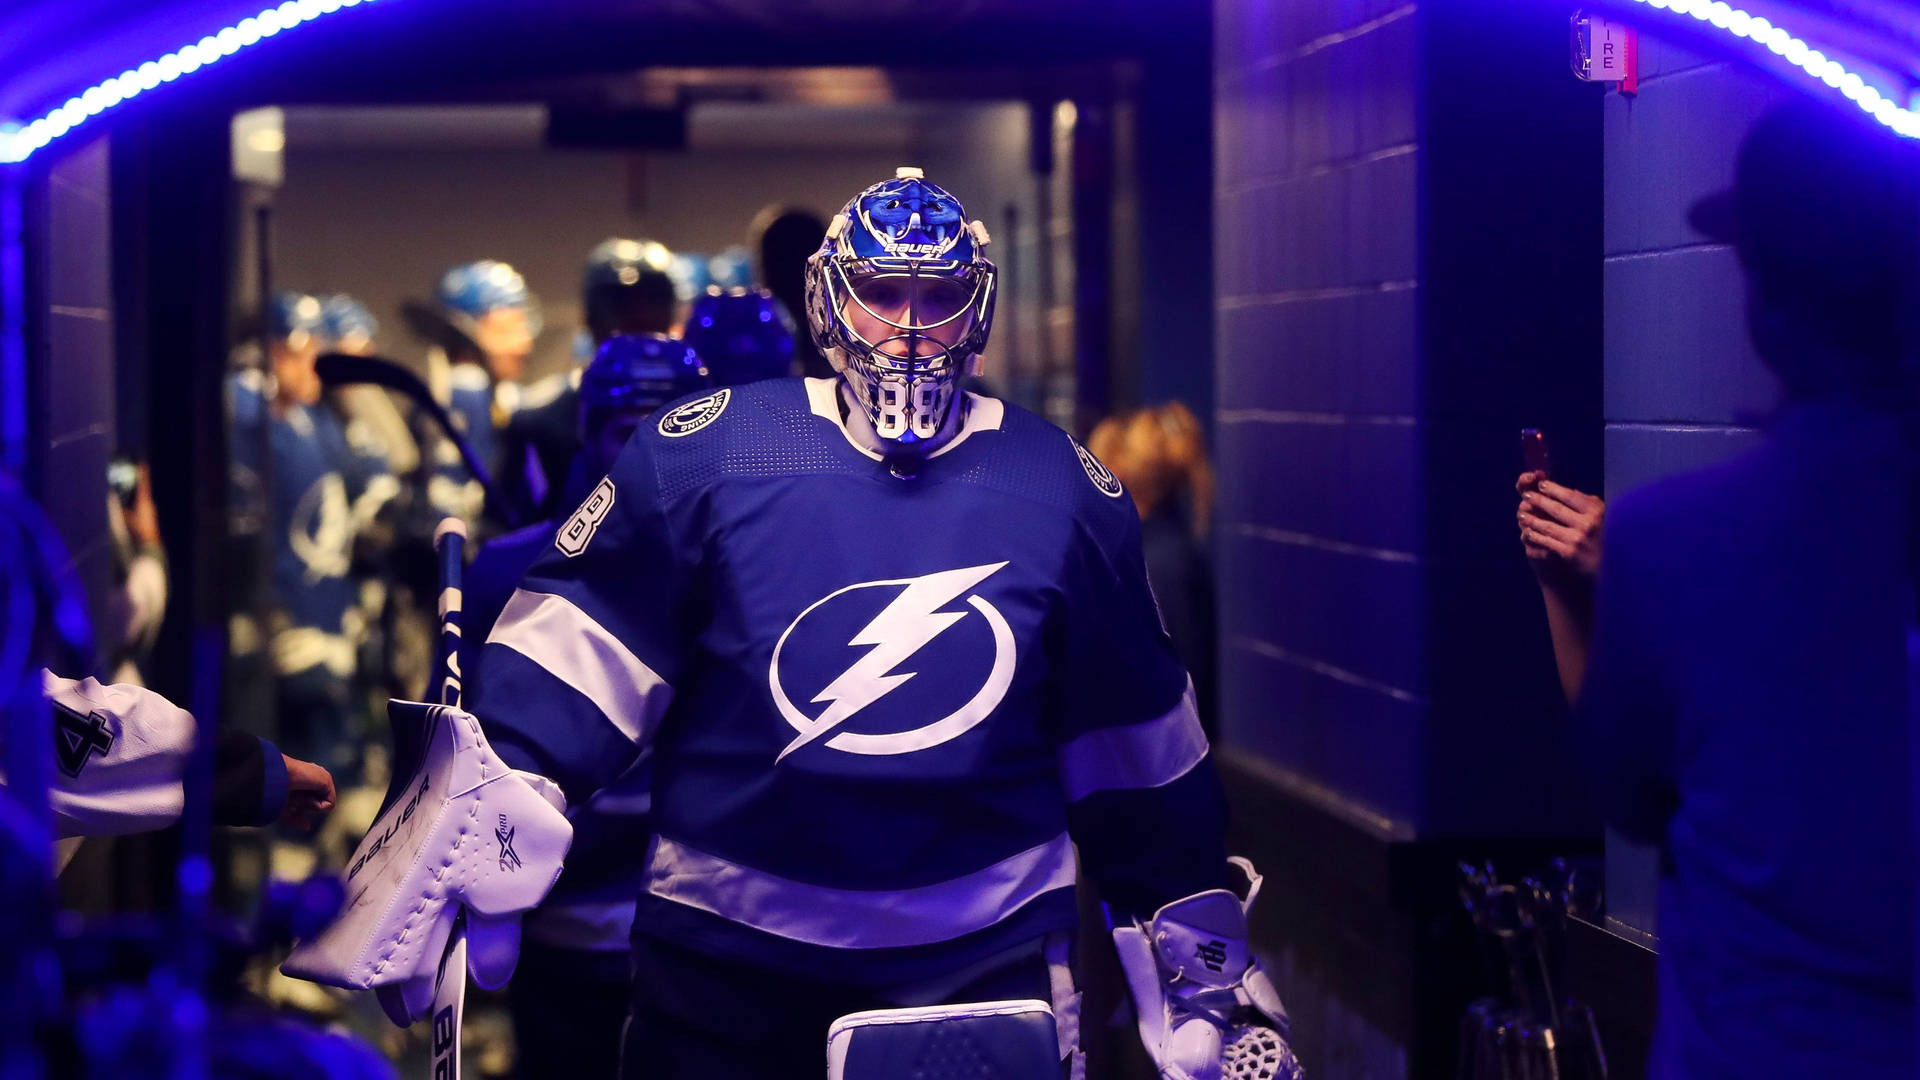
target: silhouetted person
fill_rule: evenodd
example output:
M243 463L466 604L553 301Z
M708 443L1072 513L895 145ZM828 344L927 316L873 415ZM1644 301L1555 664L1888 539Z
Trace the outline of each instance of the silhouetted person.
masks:
M756 254L761 284L782 304L797 324L804 325L807 315L805 304L805 271L808 258L819 248L825 233L825 224L819 216L807 210L791 207L769 207L761 213L754 226ZM831 378L836 374L804 333L795 337L795 359L800 374L808 377Z
M1904 567L1906 461L1900 419L1898 319L1920 242L1920 192L1912 150L1852 117L1797 103L1763 117L1741 147L1733 190L1694 207L1695 228L1735 245L1746 277L1748 334L1781 383L1783 401L1762 445L1723 464L1632 491L1609 506L1594 639L1576 724L1582 759L1596 774L1610 821L1632 839L1664 845L1659 914L1659 1015L1651 1076L1700 1078L1775 1076L1914 1077L1914 868L1903 632L1913 604Z

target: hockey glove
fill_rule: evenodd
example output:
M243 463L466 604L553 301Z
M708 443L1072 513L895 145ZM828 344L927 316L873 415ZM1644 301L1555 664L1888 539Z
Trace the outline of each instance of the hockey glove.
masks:
M494 990L508 981L518 957L520 915L540 902L557 880L573 834L559 789L544 777L509 769L492 751L475 717L452 707L394 700L389 706L396 732L409 726L424 727L419 767L408 776L397 775L386 806L356 850L346 875L347 900L340 916L318 935L299 944L281 967L285 974L351 989L376 989L389 1017L402 1026L422 1017L432 1001L437 966L457 917L464 912L467 922L469 970L478 985Z
M1288 1016L1261 963L1249 952L1247 914L1257 896L1262 879L1246 859L1229 860L1248 877L1248 893L1244 901L1226 889L1212 890L1167 903L1147 923L1114 928L1113 937L1137 1013L1138 1028L1146 1049L1164 1080L1299 1080L1302 1072L1287 1042Z

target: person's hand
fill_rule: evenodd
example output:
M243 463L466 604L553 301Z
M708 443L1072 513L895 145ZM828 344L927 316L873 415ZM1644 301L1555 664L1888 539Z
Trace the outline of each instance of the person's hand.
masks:
M156 506L153 500L149 467L142 463L137 470L137 481L132 500L125 514L125 520L131 537L144 549L157 549L161 547L161 537Z
M1538 471L1522 473L1515 486L1522 498L1516 515L1523 547L1537 571L1553 567L1570 569L1587 578L1593 578L1599 570L1604 529L1605 502L1601 499L1551 481Z
M334 807L335 789L330 772L320 765L283 755L289 779L288 799L279 819L281 823L304 829L313 828L320 816Z

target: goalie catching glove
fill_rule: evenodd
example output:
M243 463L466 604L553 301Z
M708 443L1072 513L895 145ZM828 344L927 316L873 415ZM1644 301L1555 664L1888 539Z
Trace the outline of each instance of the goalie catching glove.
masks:
M1248 948L1248 915L1263 880L1246 859L1234 858L1229 862L1248 877L1246 900L1225 889L1212 890L1167 903L1146 923L1114 928L1113 937L1137 1013L1139 1034L1161 1077L1167 1080L1299 1080L1303 1073L1287 1042L1290 1021L1265 970Z
M509 769L492 751L475 716L452 707L394 700L388 706L397 745L395 777L380 815L355 852L346 877L347 900L339 917L320 934L299 944L281 968L288 975L350 989L375 989L390 1018L403 1026L423 1017L432 1002L437 968L458 916L465 915L469 945L469 969L476 983L490 990L504 985L517 962L521 913L537 905L556 882L573 835L558 788L544 777ZM419 762L417 769L398 768L407 757Z

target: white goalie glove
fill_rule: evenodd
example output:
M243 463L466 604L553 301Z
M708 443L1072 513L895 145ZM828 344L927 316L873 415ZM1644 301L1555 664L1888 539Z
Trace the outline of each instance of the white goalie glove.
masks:
M540 903L557 879L573 835L558 788L544 777L509 769L492 751L475 717L454 707L395 701L388 705L395 731L422 731L419 767L403 777L398 770L385 807L356 850L346 875L347 899L339 917L320 934L298 944L281 968L286 974L344 988L376 990L390 1018L403 1026L425 1016L433 997L437 969L458 916L466 917L469 969L477 985L493 990L505 984L518 960L520 915Z
M1263 880L1246 859L1233 858L1231 864L1246 874L1248 885L1245 901L1224 888L1205 892L1165 904L1147 923L1114 928L1113 937L1137 1013L1138 1029L1146 1049L1164 1080L1299 1080L1303 1073L1287 1041L1290 1021L1266 971L1248 948L1248 915Z

